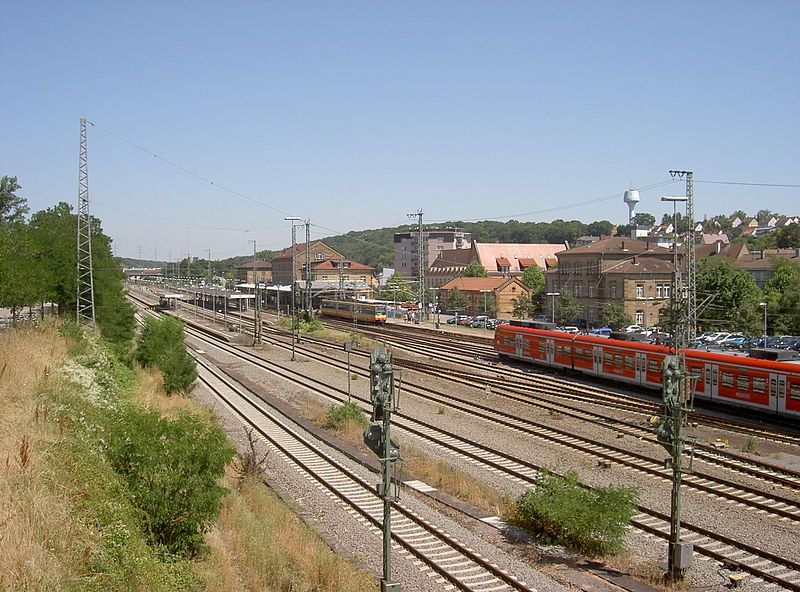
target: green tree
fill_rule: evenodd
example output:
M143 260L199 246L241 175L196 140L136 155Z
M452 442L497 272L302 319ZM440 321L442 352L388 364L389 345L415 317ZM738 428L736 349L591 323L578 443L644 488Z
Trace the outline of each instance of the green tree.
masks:
M634 215L634 222L639 226L643 226L650 227L655 226L656 220L655 216L649 213L645 212L640 212Z
M106 453L115 471L125 480L130 498L140 511L143 529L151 544L163 547L168 553L193 556L203 549L203 533L209 529L218 515L227 489L217 484L234 452L224 433L214 424L187 414L173 420L162 418L157 412L141 410L131 406L120 411L108 430Z
M623 306L618 302L610 301L603 306L601 313L601 322L604 326L617 329L633 324L632 319L626 314L625 314Z
M774 257L772 263L772 276L765 286L764 291L765 300L768 304L768 311L769 317L768 326L770 334L789 334L796 335L800 334L800 291L800 264L778 257Z
M473 260L468 263L463 273L463 277L488 277L488 273L485 267L480 264L477 260Z
M581 305L576 301L573 298L567 290L565 286L556 299L556 306L555 317L557 325L564 325L572 323L578 318L581 313L582 309Z
M800 224L790 224L792 225L782 227L775 232L776 246L779 248L800 248Z
M162 373L165 390L169 393L177 391L186 391L197 377L196 362L185 350L183 323L174 317L162 317L158 319L147 318L143 329L139 337L135 355L137 361L144 366L157 366Z
M457 288L453 288L448 291L447 300L447 306L448 310L461 311L465 309L468 305L468 298L462 291Z
M0 306L10 308L12 315L12 322L16 324L18 313L24 306L31 306L41 300L42 292L42 280L37 275L37 256L31 238L30 228L22 221L0 223L0 288Z
M526 267L520 280L531 290L531 295L534 296L539 295L544 292L545 286L545 276L543 270L536 265L531 265Z
M4 176L0 179L0 223L19 223L24 221L26 215L29 211L29 207L24 197L15 194L21 187L16 177Z
M397 302L415 301L415 296L406 279L399 274L395 273L388 280L382 292Z
M533 318L536 308L530 297L526 293L522 293L517 297L512 299L512 316L515 318L526 319Z
M612 223L606 220L591 222L586 229L587 234L593 236L610 236L612 230L614 226Z
M741 331L751 335L760 334L760 308L761 294L752 275L735 267L728 260L717 257L707 257L699 263L696 284L698 300L708 297L712 298L706 309L699 311L698 317L703 319L702 325Z

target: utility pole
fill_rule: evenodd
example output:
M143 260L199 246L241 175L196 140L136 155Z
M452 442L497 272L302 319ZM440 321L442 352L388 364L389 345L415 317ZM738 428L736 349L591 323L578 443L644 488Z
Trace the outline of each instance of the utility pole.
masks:
M305 300L305 307L304 309L306 314L307 320L311 320L312 310L311 281L310 242L310 221L308 218L305 222L306 246L305 251L306 255L305 266L305 272L306 278L305 291L306 295Z
M383 499L383 575L380 588L381 592L400 592L401 588L400 584L391 580L391 504L396 503L399 498L397 488L397 480L392 478L392 474L400 455L399 445L390 438L391 414L399 408L399 388L395 391L394 382L394 373L391 354L382 348L376 348L371 351L370 372L370 396L373 407L370 424L364 432L363 439L365 444L379 457L382 469L381 482L378 486L378 495Z
M418 238L417 242L418 288L418 301L420 309L418 312L420 315L420 321L426 320L425 293L425 264L424 259L425 253L423 235L423 212L421 208L415 213L408 213L407 216L411 219L417 218L417 232Z
M693 557L693 544L681 541L681 487L683 472L691 472L692 456L687 469L683 469L683 454L687 443L683 431L691 405L694 386L686 366L685 351L690 339L688 300L685 293L682 275L679 271L679 261L677 251L677 201L688 201L686 196L664 196L661 201L673 202L673 222L675 226L673 236L673 262L674 266L672 288L670 299L670 317L672 338L670 347L671 355L665 356L663 368L663 384L662 395L664 406L660 425L657 431L657 439L670 454L667 465L673 468L670 521L670 531L667 580L674 583L682 580L685 570L691 566Z
M339 300L344 300L344 287L343 268L344 260L340 258L337 262L338 266L338 270L339 290L337 298Z
M96 325L93 280L93 270L91 236L91 223L88 181L87 126L86 118L80 118L79 174L77 229L77 324L88 323L94 329Z
M254 345L261 345L261 334L260 297L260 283L258 279L256 268L256 241L251 239L247 241L253 243L253 268L254 290L255 297L254 316L255 323L254 326Z
M208 286L210 286L212 278L211 273L211 250L209 247L208 249L204 249L204 250L207 254L208 259L207 264L207 278L206 282Z
M686 301L687 313L687 322L686 329L687 345L696 339L697 331L696 273L696 250L694 236L694 224L693 171L669 170L670 175L674 178L686 178L686 216L688 225L685 245L686 267L686 276L685 283L687 291Z
M300 217L292 216L288 216L283 219L286 221L291 221L292 227L291 265L291 312L292 322L291 329L292 351L291 360L295 361L296 338L295 333L297 324L296 307L296 230L294 222L302 220Z

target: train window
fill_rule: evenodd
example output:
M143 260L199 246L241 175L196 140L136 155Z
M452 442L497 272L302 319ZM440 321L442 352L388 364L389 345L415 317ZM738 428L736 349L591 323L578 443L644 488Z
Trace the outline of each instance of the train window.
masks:
M623 365L623 355L621 354L615 354L614 357L614 365L621 368Z
M576 347L575 350L575 357L588 360L592 360L592 353L591 349L586 348L582 348Z
M539 340L538 345L538 350L540 353L544 353L545 351L545 343L543 340Z
M752 379L752 388L754 393L762 394L766 392L767 383L766 378L758 376L754 376Z
M739 374L737 376L737 390L748 391L750 388L750 383L749 376L745 375Z
M557 348L557 354L563 356L569 356L570 354L570 346L558 345Z
M613 356L614 355L609 352L604 352L604 363L605 363L609 365L613 365Z
M800 401L800 382L789 382L789 398L795 401Z
M658 360L654 359L655 358L650 358L648 361L648 371L651 373L657 373L661 372L661 367Z
M734 376L732 372L727 372L723 371L721 374L721 382L723 386L729 387L733 387L734 381Z
M633 369L634 367L634 360L633 356L629 356L627 355L624 357L625 367L629 369Z

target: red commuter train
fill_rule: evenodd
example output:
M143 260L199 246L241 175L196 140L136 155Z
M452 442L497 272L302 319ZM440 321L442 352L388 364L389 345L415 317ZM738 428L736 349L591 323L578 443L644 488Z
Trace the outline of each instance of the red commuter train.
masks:
M493 347L501 358L511 358L553 368L569 369L589 375L654 389L661 389L663 358L670 353L667 347L585 335L574 335L560 332L500 324L495 331ZM694 397L715 401L722 404L749 408L789 417L800 417L800 364L770 361L696 350L686 350L687 368L694 378Z

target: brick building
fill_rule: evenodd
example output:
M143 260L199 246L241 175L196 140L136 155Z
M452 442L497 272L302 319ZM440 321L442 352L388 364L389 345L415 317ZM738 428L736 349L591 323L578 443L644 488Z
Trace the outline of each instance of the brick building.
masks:
M468 303L465 310L459 311L469 315L480 315L487 311L491 317L493 309L497 318L511 318L514 306L513 301L522 294L530 295L530 290L519 278L499 277L478 278L474 277L460 277L453 279L441 286L438 290L439 305L443 310L447 309L450 292L454 289L461 291L467 298Z

